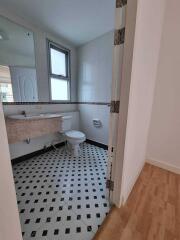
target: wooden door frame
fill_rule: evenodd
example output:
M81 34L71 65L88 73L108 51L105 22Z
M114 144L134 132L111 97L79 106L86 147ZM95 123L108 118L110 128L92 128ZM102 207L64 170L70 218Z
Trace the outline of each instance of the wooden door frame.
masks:
M133 54L134 48L135 30L136 26L137 6L138 0L128 0L126 8L125 32L125 38L123 58L122 75L119 79L120 83L120 94L119 99L120 101L118 117L118 124L116 129L117 133L117 139L115 143L115 152L113 161L112 166L112 180L114 183L114 189L110 195L110 202L114 204L118 207L122 207L120 206L125 203L121 192L121 187L123 179L122 180L123 172L123 167L124 153L126 137L126 131L128 115L129 96L130 92L131 78L132 70Z

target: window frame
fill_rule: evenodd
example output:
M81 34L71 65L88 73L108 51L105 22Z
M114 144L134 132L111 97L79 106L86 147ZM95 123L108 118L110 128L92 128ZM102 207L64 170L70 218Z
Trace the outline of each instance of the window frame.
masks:
M71 102L71 60L70 62L71 56L71 51L68 49L59 44L56 43L48 39L47 40L47 46L48 64L48 73L49 87L49 91L50 101L53 102ZM55 74L52 73L51 62L51 52L50 54L51 49L54 49L65 54L66 58L66 76L59 75ZM51 78L53 78L61 80L66 80L68 84L68 100L53 100L52 97L51 79Z

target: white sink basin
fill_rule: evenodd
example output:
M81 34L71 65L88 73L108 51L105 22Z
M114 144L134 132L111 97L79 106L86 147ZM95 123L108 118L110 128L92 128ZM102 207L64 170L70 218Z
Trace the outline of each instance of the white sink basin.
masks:
M15 115L10 115L7 117L11 119L22 120L29 120L38 119L42 119L53 118L62 117L63 115L59 113L42 113L38 114L31 114L21 115L23 114Z

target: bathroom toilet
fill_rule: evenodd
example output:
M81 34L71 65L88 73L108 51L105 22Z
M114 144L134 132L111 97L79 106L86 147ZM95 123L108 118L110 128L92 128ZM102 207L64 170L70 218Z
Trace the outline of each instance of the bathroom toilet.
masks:
M60 129L60 133L64 135L67 142L68 148L74 156L78 156L80 151L80 144L84 142L86 139L86 137L84 133L79 131L73 130L71 130L72 124L72 116L64 116L61 118Z

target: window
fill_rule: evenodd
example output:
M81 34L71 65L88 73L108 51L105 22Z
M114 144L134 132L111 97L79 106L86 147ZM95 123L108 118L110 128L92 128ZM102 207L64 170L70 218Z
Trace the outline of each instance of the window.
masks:
M50 88L50 92L51 100L54 101L66 101L70 100L70 51L64 48L59 46L56 44L49 41L48 42L48 46L49 66L49 70Z

